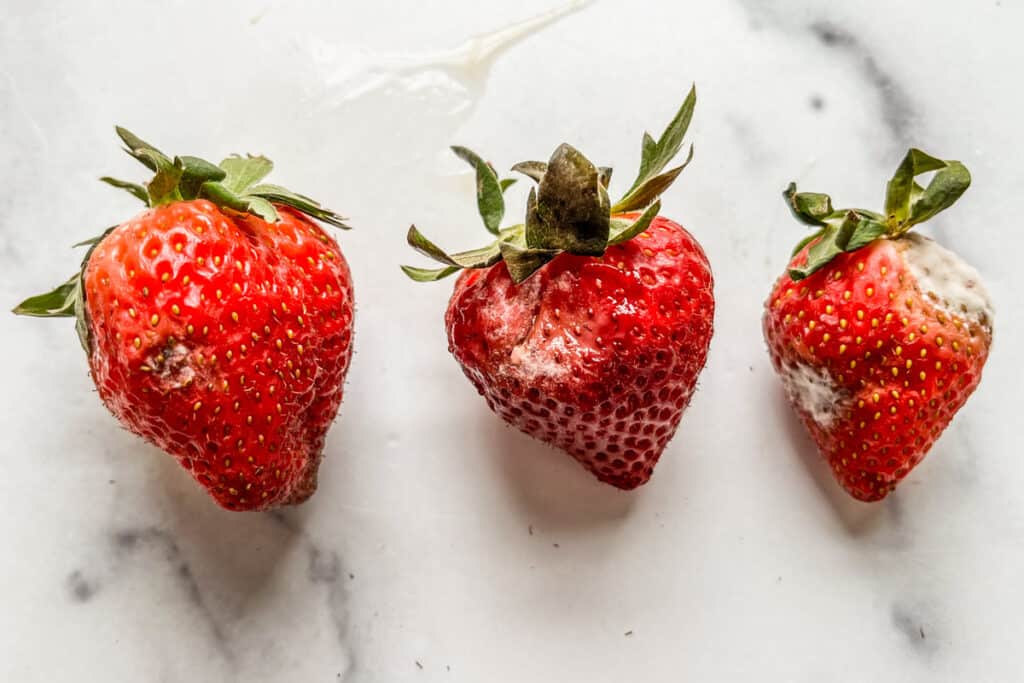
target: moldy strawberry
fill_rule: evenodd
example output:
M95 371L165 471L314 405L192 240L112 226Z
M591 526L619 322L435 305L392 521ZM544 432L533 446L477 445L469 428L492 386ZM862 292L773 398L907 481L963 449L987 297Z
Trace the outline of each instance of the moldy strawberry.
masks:
M711 340L714 305L711 269L700 245L683 227L660 214L660 196L689 162L664 170L680 148L696 103L693 90L658 141L645 133L639 174L621 200L611 203L607 190L612 170L596 166L569 144L560 145L547 162L527 161L512 167L538 183L529 193L525 223L501 229L504 212L503 193L513 181L500 179L490 164L462 146L452 150L475 168L478 206L486 228L496 239L484 248L449 255L411 227L407 238L411 246L444 266L435 270L402 267L414 281L432 281L460 272L445 318L450 350L492 410L518 429L566 451L600 480L625 490L647 483L691 398Z
M352 351L353 292L348 266L335 240L311 219L344 228L341 218L309 198L262 181L273 165L264 157L231 157L216 165L195 157L169 157L124 129L117 129L128 153L155 173L145 186L103 177L104 182L132 193L149 208L91 241L80 270L54 291L28 299L14 310L18 314L49 317L73 316L101 400L126 427L171 454L224 508L253 511L303 501L314 492L326 432L337 412Z
M834 210L827 194L798 193L792 183L784 194L795 216L817 230L797 246L786 273L778 279L766 303L763 326L773 365L783 380L786 392L840 484L856 499L880 501L917 465L978 385L992 342L993 309L978 272L931 239L907 231L953 204L970 185L970 174L960 162L940 160L911 148L888 184L884 214L860 209ZM925 188L916 183L915 176L936 172Z

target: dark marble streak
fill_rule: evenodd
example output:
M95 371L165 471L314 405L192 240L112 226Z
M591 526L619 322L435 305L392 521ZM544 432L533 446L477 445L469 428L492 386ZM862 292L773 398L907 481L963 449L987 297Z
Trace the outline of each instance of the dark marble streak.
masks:
M175 537L168 531L155 527L143 527L122 529L113 533L111 539L115 549L115 555L120 563L136 555L145 555L158 558L170 566L189 600L199 612L213 637L217 650L225 660L232 662L235 658L223 629L218 620L204 600L203 594L192 570L185 558Z
M290 516L288 511L275 510L266 514L289 533L296 535L305 546L308 557L307 577L311 583L326 586L326 604L337 642L348 658L346 672L338 674L338 680L353 681L358 673L356 657L352 651L350 614L348 606L349 598L348 582L354 579L354 574L344 568L339 555L333 550L323 548Z
M924 657L931 657L939 650L939 640L933 634L929 634L929 628L926 624L927 620L922 609L913 607L901 602L893 602L890 612L892 624L895 630L903 636L914 652Z
M911 126L915 117L914 108L908 95L897 83L891 74L881 66L879 62L866 46L853 34L826 21L815 21L810 26L810 31L824 46L845 52L856 60L863 75L878 93L883 119L895 142L905 146L911 141Z
M69 574L66 580L67 589L72 602L83 603L90 601L99 590L99 586L97 582L86 578L83 574L81 570L75 570Z

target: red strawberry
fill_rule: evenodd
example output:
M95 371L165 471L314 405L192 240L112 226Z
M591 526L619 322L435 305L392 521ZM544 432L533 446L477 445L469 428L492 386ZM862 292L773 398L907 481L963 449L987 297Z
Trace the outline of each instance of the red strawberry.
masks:
M678 224L658 215L661 195L686 164L661 173L680 147L695 104L693 90L659 142L645 134L640 175L624 198L611 206L606 189L611 169L598 169L570 145L560 145L547 164L528 161L513 167L539 182L529 197L526 224L498 230L504 210L502 192L511 181L501 181L490 166L464 148L453 149L476 168L479 206L486 226L498 239L485 249L448 255L411 228L409 244L448 266L437 271L403 268L415 280L435 280L462 269L445 317L450 349L488 405L506 421L533 436L565 450L601 480L625 490L646 483L689 402L711 341L714 304L710 266L698 242Z
M340 218L313 201L274 185L258 184L273 166L263 157L231 157L217 166L193 157L168 157L128 132L117 129L130 154L157 172L146 187L104 178L146 202L151 207L93 241L81 270L56 291L26 300L14 312L40 316L75 316L94 380L104 404L128 428L171 454L222 506L235 510L256 510L305 501L314 491L326 431L338 411L351 352L353 305L351 276L337 243L307 216L341 227Z
M764 331L774 365L782 378L789 397L842 486L854 497L866 501L881 500L918 464L979 383L992 340L992 306L977 272L954 254L925 237L906 231L951 205L969 187L970 175L960 162L938 160L912 148L889 183L885 215L863 210L834 210L827 195L797 192L792 183L785 194L798 219L820 228L814 236L799 245L786 273L777 281L765 306ZM912 178L928 171L938 171L925 189Z

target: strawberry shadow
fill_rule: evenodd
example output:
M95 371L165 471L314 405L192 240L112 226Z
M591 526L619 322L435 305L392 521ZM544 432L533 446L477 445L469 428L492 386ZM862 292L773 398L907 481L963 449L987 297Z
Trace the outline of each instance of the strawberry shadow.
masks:
M820 495L844 530L852 537L864 537L874 535L885 523L884 504L865 503L850 497L834 478L825 460L821 455L802 422L787 400L781 387L777 387L777 399L768 402L776 409L776 416L792 447L789 451L800 460Z
M631 515L638 493L622 491L597 480L569 455L558 449L535 439L504 423L493 415L488 416L494 463L500 471L512 503L521 512L525 523L550 531L593 531L623 525Z

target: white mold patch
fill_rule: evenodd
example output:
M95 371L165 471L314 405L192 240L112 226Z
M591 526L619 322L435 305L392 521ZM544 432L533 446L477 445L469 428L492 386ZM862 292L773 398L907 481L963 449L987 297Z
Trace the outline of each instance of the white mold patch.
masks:
M189 350L181 344L177 344L166 351L161 356L151 357L147 359L149 366L153 368L166 389L176 389L187 385L195 378L195 372L192 366Z
M785 389L792 403L809 416L822 428L828 428L838 416L846 397L825 370L819 370L803 363L784 364L779 372Z
M918 288L933 305L946 313L975 322L991 330L994 313L991 299L981 280L979 273L957 255L928 238L914 233L909 233L899 241L903 244L902 254L904 262L916 281Z
M541 378L557 379L563 377L568 371L566 361L569 351L565 345L565 340L560 337L554 337L544 344L531 337L513 349L509 357L510 362L507 367L510 370L514 368L519 376L530 380ZM556 354L560 355L564 361L558 363L555 359Z

